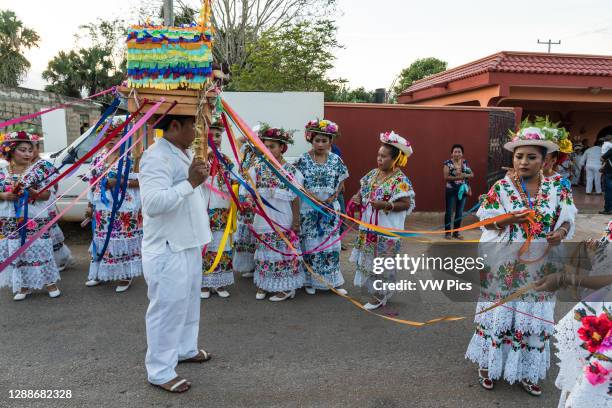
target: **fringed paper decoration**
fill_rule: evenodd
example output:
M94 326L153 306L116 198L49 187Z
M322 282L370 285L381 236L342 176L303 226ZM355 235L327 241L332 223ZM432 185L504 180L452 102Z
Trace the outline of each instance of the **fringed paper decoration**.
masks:
M204 89L213 72L212 37L212 13L210 0L205 0L197 23L176 27L157 26L149 24L132 26L128 34L127 41L128 54L127 63L129 88L150 88L162 90L188 89L199 90Z

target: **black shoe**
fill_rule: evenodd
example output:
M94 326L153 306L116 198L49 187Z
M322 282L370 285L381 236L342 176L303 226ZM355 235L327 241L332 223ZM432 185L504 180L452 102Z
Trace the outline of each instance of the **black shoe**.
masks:
M603 210L605 211L599 211L599 214L606 215L612 215L612 211L607 211Z

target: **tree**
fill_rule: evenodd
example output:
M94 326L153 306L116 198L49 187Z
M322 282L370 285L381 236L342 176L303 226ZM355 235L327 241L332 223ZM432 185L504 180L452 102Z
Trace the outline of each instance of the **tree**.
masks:
M48 64L47 68L42 74L43 79L51 84L45 87L45 90L59 94L72 97L81 97L82 84L82 80L78 72L80 68L81 62L80 56L75 50L67 52L61 50Z
M393 88L393 92L396 97L409 87L416 81L426 77L447 70L447 62L438 59L433 57L425 58L416 60L407 68L402 71L396 80L396 84Z
M246 62L251 45L264 33L285 28L295 23L308 20L313 21L319 18L329 17L335 10L336 0L214 0L213 5L213 24L215 28L215 40L214 57L217 62L224 62L231 66L242 68ZM199 9L194 0L175 0L175 24L188 23L197 19ZM140 18L159 16L162 1L142 0L141 5L134 10Z
M341 87L338 92L330 96L329 101L334 102L366 103L375 103L375 92L366 90L364 87L360 87L353 89L349 88Z
M38 43L40 39L39 35L33 30L25 27L21 21L17 19L16 15L13 11L7 10L0 10L0 84L12 87L17 87L24 78L31 65L23 54L23 50L38 47Z
M336 39L336 28L330 20L319 20L315 21L305 21L294 24L279 31L271 30L263 34L257 42L250 44L248 51L248 57L243 67L233 66L233 78L228 89L239 91L318 91L325 92L327 99L332 99L334 94L338 91L341 81L328 79L327 74L332 67L335 59L333 51L340 47Z
M93 94L118 84L126 75L126 67L124 38L127 33L127 26L123 20L102 20L79 27L82 32L76 35L77 43L87 42L90 46L82 46L67 52L62 50L49 62L47 68L41 76L50 83L44 88L48 91L74 97L81 97L83 92Z

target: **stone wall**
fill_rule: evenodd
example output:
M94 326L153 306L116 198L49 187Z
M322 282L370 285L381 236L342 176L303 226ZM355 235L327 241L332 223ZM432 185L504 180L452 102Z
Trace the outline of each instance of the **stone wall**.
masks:
M88 101L64 96L48 92L24 88L12 88L0 85L0 121L4 121L17 117L37 112L46 108L69 102L77 102L65 108L66 118L67 139L69 144L81 135L81 127L85 122L89 125L95 124L100 116L102 105ZM42 133L41 119L38 117L23 123L26 127L31 128L37 132ZM9 128L7 129L2 129L2 131L9 131L13 129ZM52 135L43 135L46 137L52 137Z

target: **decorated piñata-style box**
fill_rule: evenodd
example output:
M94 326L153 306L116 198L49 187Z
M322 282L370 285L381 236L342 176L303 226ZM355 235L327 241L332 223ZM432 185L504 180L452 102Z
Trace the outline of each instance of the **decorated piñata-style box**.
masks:
M158 111L163 112L169 108L172 103L177 102L171 113L181 115L196 115L201 91L205 89L210 82L213 73L212 32L210 1L204 1L202 10L198 22L183 26L171 27L148 24L130 26L127 39L127 69L128 73L127 86L121 90L129 95L135 91L139 100L146 98L150 101L159 101L163 96L167 101ZM133 96L127 99L129 112L135 112L138 108L139 103ZM146 106L141 113L148 111Z

